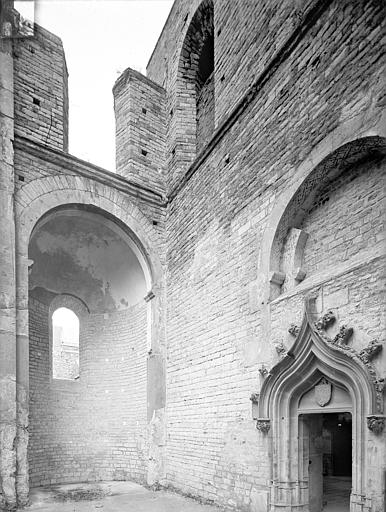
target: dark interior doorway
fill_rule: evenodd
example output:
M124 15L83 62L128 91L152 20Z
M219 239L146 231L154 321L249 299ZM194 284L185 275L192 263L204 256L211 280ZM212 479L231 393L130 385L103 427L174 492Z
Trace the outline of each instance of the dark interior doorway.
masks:
M350 497L352 480L352 418L350 413L344 412L345 413L323 414L322 432L323 440L323 493L322 508L323 512L349 512Z
M309 496L310 512L349 512L350 506L350 497L352 481L352 420L351 413L342 412L340 413L310 414L300 416L300 420L305 422L307 426L309 445L308 473L309 477Z

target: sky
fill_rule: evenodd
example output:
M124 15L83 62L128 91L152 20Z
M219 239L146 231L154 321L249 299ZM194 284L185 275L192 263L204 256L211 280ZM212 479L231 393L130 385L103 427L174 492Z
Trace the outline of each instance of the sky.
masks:
M111 171L115 171L115 121L114 117L112 87L119 76L128 66L146 74L146 66L172 6L173 0L35 0L35 22L59 36L63 42L69 75L69 153Z

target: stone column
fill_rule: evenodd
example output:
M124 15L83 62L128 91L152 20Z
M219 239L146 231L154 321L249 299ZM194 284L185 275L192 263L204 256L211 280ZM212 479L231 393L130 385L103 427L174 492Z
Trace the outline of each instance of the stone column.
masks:
M15 474L16 468L15 440L16 436L16 340L15 297L16 293L15 274L15 239L14 206L13 196L14 192L13 146L14 126L13 70L12 39L8 37L0 37L0 192L0 510L13 510L16 506ZM11 25L4 22L0 28L3 36L7 36L7 29L11 34Z
M148 325L148 330L150 330L150 344L147 363L147 399L148 441L149 445L147 475L147 484L151 486L157 485L163 480L165 471L165 444L166 430L165 411L166 389L165 364L164 351L162 345L162 336L161 332L163 327L162 314L162 288L154 283L152 290L145 298L148 305L149 320Z
M29 497L28 446L29 400L29 347L28 324L28 270L31 260L28 260L27 253L29 240L20 240L17 234L17 224L16 226L16 362L16 373L17 425L16 454L17 465L16 482L16 487L17 501L18 505L26 505Z

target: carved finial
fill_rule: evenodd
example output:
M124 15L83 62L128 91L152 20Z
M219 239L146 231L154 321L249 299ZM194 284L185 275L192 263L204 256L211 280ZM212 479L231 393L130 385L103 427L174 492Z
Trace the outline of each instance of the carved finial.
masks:
M368 346L363 349L359 352L359 356L364 363L366 364L370 362L382 349L382 344L380 343L376 340L373 340L369 342Z
M286 355L288 351L286 347L282 341L277 341L279 342L275 342L275 348L278 355L280 359L281 359L286 356Z
M265 433L265 434L269 432L270 428L270 419L268 418L258 418L256 423L256 427L260 432Z
M300 331L300 327L295 324L291 323L289 328L288 331L292 336L297 337Z
M370 430L376 434L380 434L383 430L385 425L385 420L386 420L385 416L376 415L372 415L367 417L367 425L369 429Z
M316 329L321 330L326 330L326 328L334 323L336 319L335 315L333 311L329 310L328 312L321 317L319 319L315 324Z
M259 372L262 376L264 378L266 377L268 373L268 369L266 368L264 364L262 364L258 370Z
M333 338L332 342L341 345L347 345L347 344L353 333L353 328L346 328L348 327L344 325L342 326L341 326L339 331L337 335Z
M377 392L381 393L384 391L385 387L385 378L379 378L374 381L375 388Z
M259 399L260 395L259 393L252 393L250 397L250 401L251 399L252 403L257 404L259 403Z

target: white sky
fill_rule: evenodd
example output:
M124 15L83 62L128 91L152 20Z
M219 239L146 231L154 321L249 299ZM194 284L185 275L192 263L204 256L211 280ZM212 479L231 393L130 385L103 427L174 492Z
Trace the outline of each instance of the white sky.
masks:
M112 87L123 70L130 66L146 75L146 66L171 8L174 0L36 0L35 11L35 21L42 26L60 37L63 41L69 75L69 109L70 153L78 157L115 172L115 121L114 117Z
M79 319L75 313L67 308L61 307L54 311L52 315L52 320L53 328L57 326L58 327L62 328L62 339L66 344L73 345L79 345ZM62 341L60 340L53 340L56 341Z

